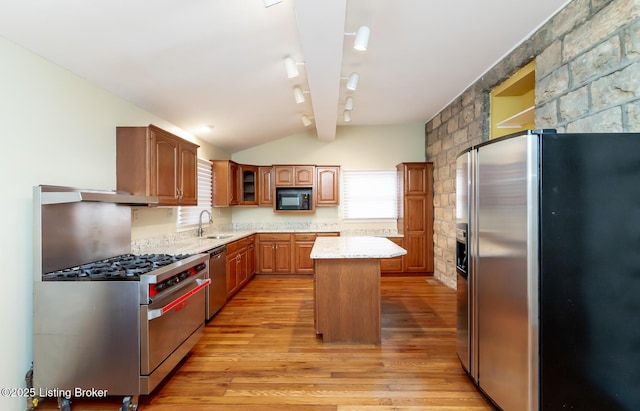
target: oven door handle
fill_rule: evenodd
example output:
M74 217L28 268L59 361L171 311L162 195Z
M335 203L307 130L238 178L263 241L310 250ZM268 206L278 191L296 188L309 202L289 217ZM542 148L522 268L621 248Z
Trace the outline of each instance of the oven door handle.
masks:
M196 281L198 285L194 288L181 296L170 303L160 308L149 310L147 313L147 319L150 320L161 317L161 316L174 308L179 306L186 302L188 299L201 290L205 288L211 283L211 279L207 278L208 279L197 279Z

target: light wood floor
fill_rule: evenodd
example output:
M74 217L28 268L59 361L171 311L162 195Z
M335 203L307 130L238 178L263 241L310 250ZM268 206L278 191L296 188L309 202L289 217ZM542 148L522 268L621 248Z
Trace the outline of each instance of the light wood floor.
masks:
M313 323L312 277L280 278L258 276L234 297L207 326L205 334L193 351L153 395L140 397L140 411L214 411L231 410L264 411L341 411L494 410L492 406L474 387L461 369L455 350L455 292L429 277L382 277L382 345L343 345L325 344L315 335ZM73 399L72 410L117 410L123 398L110 398L104 401ZM49 410L58 409L52 401L45 401L36 409Z

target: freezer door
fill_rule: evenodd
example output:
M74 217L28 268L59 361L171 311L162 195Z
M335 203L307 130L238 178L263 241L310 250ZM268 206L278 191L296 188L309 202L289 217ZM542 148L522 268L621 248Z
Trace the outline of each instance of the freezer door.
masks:
M468 278L469 266L468 245L469 201L470 179L470 153L466 152L457 158L456 165L456 259L457 281L457 354L465 371L475 380L472 373L471 360L471 317L470 313L471 307Z
M530 346L535 344L535 316L537 293L532 285L537 275L529 273L537 267L529 267L529 263L536 260L537 228L537 154L537 135L522 135L479 147L477 154L477 200L478 253L476 279L478 322L479 386L504 410L537 410L537 393L534 384L534 366Z

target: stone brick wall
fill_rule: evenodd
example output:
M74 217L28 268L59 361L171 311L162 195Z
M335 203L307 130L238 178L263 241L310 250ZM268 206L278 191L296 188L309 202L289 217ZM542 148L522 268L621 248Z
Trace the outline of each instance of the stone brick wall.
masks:
M426 124L426 159L434 163L434 276L450 287L456 288L455 253L455 159L460 152L472 145L487 140L489 135L489 94L492 89L535 58L536 62L536 91L535 128L556 128L560 132L591 132L640 131L640 0L574 0L551 19Z

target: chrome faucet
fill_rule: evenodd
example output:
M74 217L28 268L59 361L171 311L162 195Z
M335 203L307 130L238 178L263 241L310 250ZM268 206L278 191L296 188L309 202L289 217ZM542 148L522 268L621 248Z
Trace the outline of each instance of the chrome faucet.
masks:
M209 223L213 223L213 220L211 214L208 210L202 210L199 217L199 223L198 227L197 234L198 237L202 237L204 233L204 231L202 227L202 217L204 213L208 214L209 218Z

